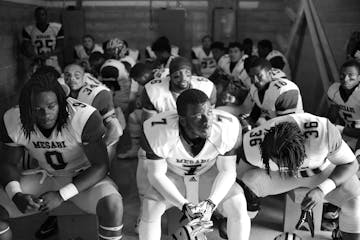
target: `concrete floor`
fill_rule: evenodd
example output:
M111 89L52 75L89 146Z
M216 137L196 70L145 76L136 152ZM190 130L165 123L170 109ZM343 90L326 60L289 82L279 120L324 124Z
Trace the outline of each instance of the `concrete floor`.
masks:
M127 160L117 160L113 162L111 173L115 182L118 184L120 191L124 199L125 210L123 219L124 223L124 240L137 240L138 237L134 231L134 226L139 209L139 203L137 195L135 176L136 164L138 163L133 159ZM282 232L283 202L284 197L280 196L266 198L263 203L262 210L252 222L251 240L268 239L272 239ZM36 239L34 233L44 220L46 218L45 214L16 219L11 222L14 230L14 240L29 240ZM330 239L330 232L322 232L317 234L314 239ZM221 239L216 231L208 234L207 236L209 240ZM86 240L83 238L74 238L62 239L58 236L55 236L48 239L51 240ZM296 232L304 239L312 239L309 232ZM84 229L90 226L85 225ZM163 239L166 239L165 235Z

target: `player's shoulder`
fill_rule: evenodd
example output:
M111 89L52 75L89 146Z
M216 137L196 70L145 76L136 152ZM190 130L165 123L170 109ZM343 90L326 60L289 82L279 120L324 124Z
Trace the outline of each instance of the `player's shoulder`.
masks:
M338 93L341 85L339 82L334 82L329 88L327 92L328 97L331 99Z
M21 130L22 126L22 125L20 117L20 110L18 105L16 106L11 108L6 111L3 116L4 123L6 128L9 133L12 132L18 132Z
M212 91L215 86L213 83L213 82L206 78L201 76L192 76L191 78L191 82L192 88L195 88L203 91ZM205 93L209 94L207 92Z
M229 151L234 147L238 140L241 128L239 120L233 115L227 112L218 109L214 109L213 112L214 119L213 120L212 130L211 131L212 133L209 140L216 146L221 154L223 154Z
M168 111L170 112L165 112L157 114L154 116L146 120L143 125L144 133L145 136L152 149L154 150L156 154L159 154L159 156L166 155L165 152L170 151L173 145L177 143L179 134L179 126L178 115L176 111Z
M154 91L157 90L159 91L164 88L167 90L170 88L168 88L169 86L170 80L170 76L166 76L166 77L159 78L155 78L151 80L147 83L145 84L145 88L147 91L150 90Z
M69 116L71 123L75 124L82 123L86 123L87 120L94 111L96 111L96 109L90 105L82 102L70 97L68 97L67 100Z
M30 25L28 25L24 27L24 30L30 35L36 28L36 26L32 24Z
M55 22L50 22L49 25L49 27L55 30L59 31L61 29L62 25L62 24Z

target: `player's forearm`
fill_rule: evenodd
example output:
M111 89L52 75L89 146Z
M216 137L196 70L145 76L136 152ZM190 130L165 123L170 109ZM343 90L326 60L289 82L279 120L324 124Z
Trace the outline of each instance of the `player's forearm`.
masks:
M119 122L116 118L112 117L108 117L104 123L104 124L106 128L106 131L104 139L106 146L108 146L113 144L117 142L122 134L123 134L123 130Z
M158 161L166 161L164 160L144 160L146 161L146 165L148 169L148 178L153 187L166 199L181 210L184 204L188 202L179 191L175 185L166 175L167 167L163 164ZM154 162L157 161L156 163ZM161 164L162 166L159 165Z
M16 166L9 163L1 163L0 166L0 182L3 187L5 187L9 182L14 181L20 181L20 172Z
M217 165L219 172L212 186L211 192L209 198L216 205L218 205L228 192L233 185L236 179L236 156L218 156L217 163Z
M73 183L76 187L78 190L78 192L81 192L93 186L100 181L105 178L108 172L108 167L105 163L100 165L93 165L85 170L79 174L74 178Z
M338 165L335 168L328 178L332 179L335 183L337 187L338 186L344 183L348 180L353 176L355 175L359 168L359 166L357 160L355 159L354 161L346 164Z

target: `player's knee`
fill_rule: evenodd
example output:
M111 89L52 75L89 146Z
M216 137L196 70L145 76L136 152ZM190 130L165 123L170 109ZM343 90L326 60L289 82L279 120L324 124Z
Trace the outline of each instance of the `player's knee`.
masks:
M360 234L360 196L357 196L357 197L347 201L342 207L341 205L341 210L339 216L339 226L341 231L349 233L355 233Z
M97 214L100 222L104 219L112 219L116 221L121 221L123 213L123 207L122 198L120 194L111 194L111 195L103 197L104 198L100 199L97 205Z
M228 218L234 218L241 219L248 216L247 213L247 209L246 200L243 194L238 194L224 201L223 205L224 211L224 212Z

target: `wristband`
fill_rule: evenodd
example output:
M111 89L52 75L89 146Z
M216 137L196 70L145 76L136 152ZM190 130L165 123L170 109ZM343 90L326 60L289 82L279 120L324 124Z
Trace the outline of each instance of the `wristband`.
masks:
M72 183L70 183L63 187L59 190L59 193L63 200L66 201L71 198L78 194L79 192L75 185Z
M6 186L5 188L6 192L10 199L11 201L15 194L16 194L20 192L21 194L22 190L20 184L18 181L10 181Z
M325 180L325 181L318 185L318 187L324 194L325 195L326 195L335 189L336 189L336 185L334 181L331 179L329 178Z

